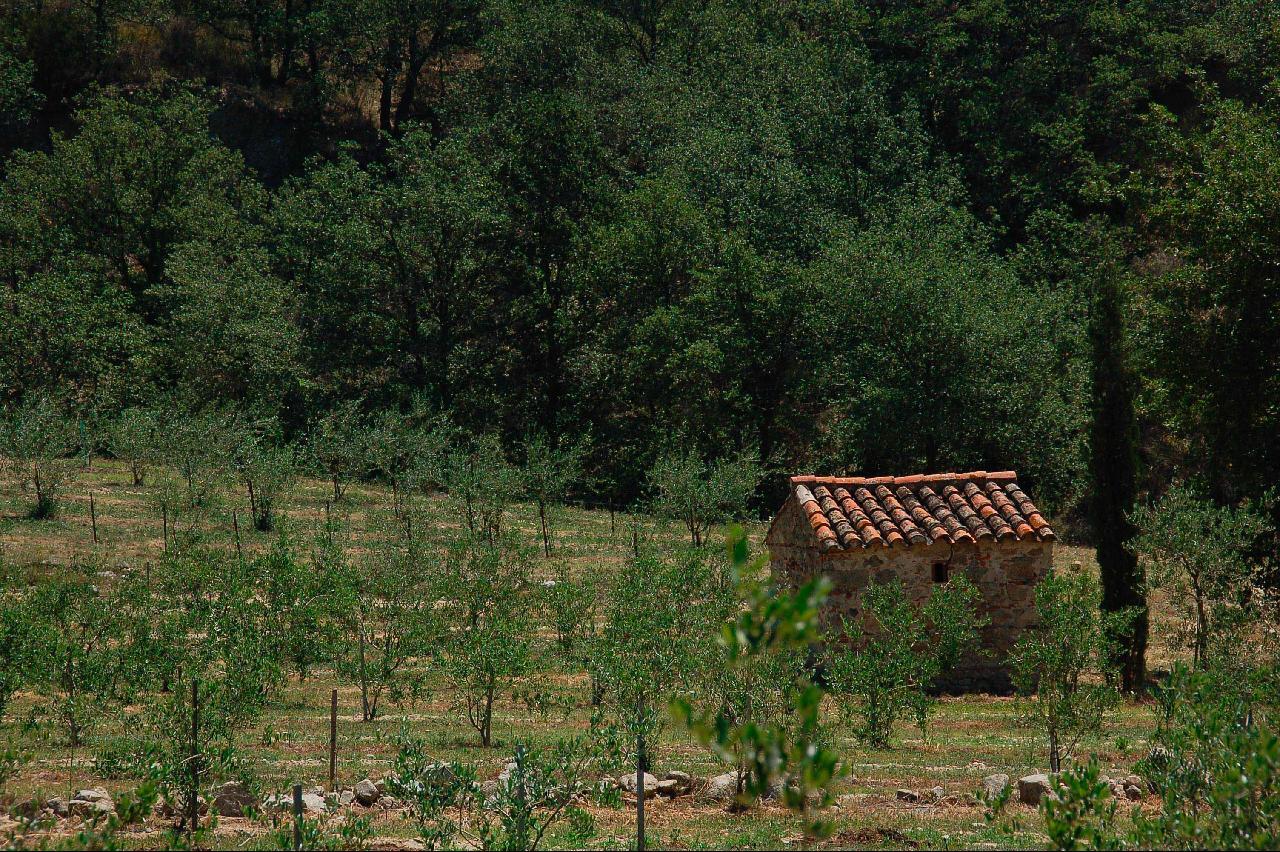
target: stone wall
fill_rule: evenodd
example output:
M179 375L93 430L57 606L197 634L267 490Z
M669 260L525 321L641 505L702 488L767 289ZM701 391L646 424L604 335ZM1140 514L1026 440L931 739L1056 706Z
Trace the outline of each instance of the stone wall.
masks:
M977 543L948 543L820 553L807 523L792 500L787 501L766 538L774 577L795 586L822 572L831 578L833 588L823 620L829 630L838 630L841 617L861 616L861 591L870 583L899 578L913 604L923 605L936 585L935 566L949 578L963 572L983 594L979 612L991 621L981 634L985 655L972 655L942 687L951 690L985 689L1002 692L1010 689L1005 659L1022 631L1037 624L1034 597L1035 586L1052 565L1052 542L985 539Z

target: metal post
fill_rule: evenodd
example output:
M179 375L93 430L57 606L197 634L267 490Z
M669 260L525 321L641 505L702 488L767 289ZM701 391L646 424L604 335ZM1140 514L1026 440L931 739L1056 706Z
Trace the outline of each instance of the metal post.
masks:
M99 540L96 523L96 507L93 493L91 491L89 498L91 518L92 538L94 544L98 544Z

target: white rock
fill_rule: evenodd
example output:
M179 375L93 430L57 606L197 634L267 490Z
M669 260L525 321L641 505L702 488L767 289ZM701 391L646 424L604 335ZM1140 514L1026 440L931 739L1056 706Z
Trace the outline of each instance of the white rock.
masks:
M1009 785L1010 779L1008 775L1003 773L998 773L987 776L983 780L983 792L986 799L991 801L1002 795Z
M381 794L377 787L371 780L366 778L361 780L355 785L354 792L355 799L362 805L367 807L371 806L377 802Z
M704 798L716 801L731 801L737 796L739 787L739 777L737 772L728 772L709 779L705 788L700 795Z
M633 794L637 792L637 776L634 774L626 774L618 777L618 785L624 791ZM646 772L643 777L644 785L644 796L646 799L651 798L657 794L658 783L658 779L651 774Z
M1057 798L1053 791L1049 776L1043 773L1036 773L1018 778L1018 789L1019 801L1024 804L1038 806L1042 799L1047 796Z
M324 796L313 792L304 792L302 796L302 802L304 811L310 813L324 813L328 810Z

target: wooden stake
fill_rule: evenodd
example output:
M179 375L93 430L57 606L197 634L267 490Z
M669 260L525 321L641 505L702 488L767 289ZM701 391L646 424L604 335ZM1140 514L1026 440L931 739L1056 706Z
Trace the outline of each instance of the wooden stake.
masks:
M198 744L199 715L198 694L198 678L193 677L191 688L192 726L189 765L191 784L188 806L188 812L190 824L190 831L194 834L198 827L198 791L199 787Z
M336 760L338 692L335 687L331 693L329 773L331 791L336 792Z
M303 811L302 788L302 784L295 784L293 788L293 805L294 821L293 850L302 850L302 829Z
M94 544L98 544L99 540L96 523L96 510L94 496L92 492L90 494L90 506L92 533L92 539Z
M636 848L638 852L644 852L645 848L644 803L645 798L644 777L646 769L645 746L645 740L642 732L637 739L637 766L636 781L637 803L637 843Z
M242 562L243 558L241 547L240 533L238 523L238 509L233 509L233 522L234 536L237 555L238 560Z

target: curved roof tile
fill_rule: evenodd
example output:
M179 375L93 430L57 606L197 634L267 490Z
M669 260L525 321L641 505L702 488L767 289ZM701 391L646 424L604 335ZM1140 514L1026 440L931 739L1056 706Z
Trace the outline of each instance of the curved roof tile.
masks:
M1045 518L1018 484L1014 471L992 472L976 471L893 477L835 477L795 476L790 479L794 497L811 526L820 549L831 551L902 545L911 546L943 541L953 543L985 539L1051 541L1056 537Z

